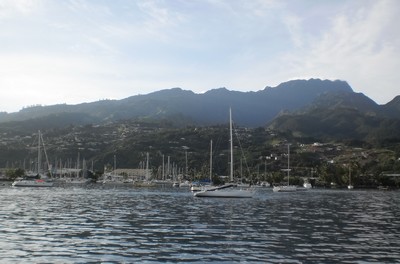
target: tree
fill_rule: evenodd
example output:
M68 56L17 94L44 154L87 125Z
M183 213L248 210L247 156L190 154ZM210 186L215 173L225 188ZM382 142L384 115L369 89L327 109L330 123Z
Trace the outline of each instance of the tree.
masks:
M19 177L21 177L25 175L25 171L24 170L20 168L15 168L17 169L9 169L6 171L6 175L8 179L13 181L14 180Z
M272 179L273 183L281 183L284 179L284 175L280 172L273 172L272 175Z

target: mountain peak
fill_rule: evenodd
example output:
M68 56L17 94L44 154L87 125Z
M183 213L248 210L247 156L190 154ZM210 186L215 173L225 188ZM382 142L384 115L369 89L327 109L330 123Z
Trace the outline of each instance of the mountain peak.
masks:
M229 90L225 87L219 87L221 88L216 88L209 90L203 94L209 94L207 95L214 94L222 94L228 92L230 92L230 90Z
M327 90L339 90L351 92L353 91L349 84L345 81L339 80L330 81L332 80L310 79L308 80L291 80L280 84L275 88L280 89L289 89L293 88L298 89L312 89L314 90L323 87Z
M169 95L173 95L190 94L194 94L194 92L190 90L185 90L181 88L177 87L173 87L175 88L165 89L161 90L150 93L145 96L151 96L155 95L157 96L161 95L162 96Z
M399 95L395 97L395 98L386 104L389 106L395 106L399 107L400 110L400 95Z
M329 109L333 110L339 108L349 108L356 109L361 112L366 113L375 113L379 111L377 103L372 100L366 96L362 93L357 93L339 90L331 92L326 92L317 97L308 107L314 109L318 108L323 109Z

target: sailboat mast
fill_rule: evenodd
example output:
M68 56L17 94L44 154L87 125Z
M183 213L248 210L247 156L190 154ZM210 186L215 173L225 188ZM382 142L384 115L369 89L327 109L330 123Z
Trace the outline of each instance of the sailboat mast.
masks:
M349 166L349 185L351 185L351 163Z
M113 168L114 166L113 170L113 174L115 177L116 171L116 155L114 155L114 164Z
M212 183L212 160L213 162L212 158L212 154L213 142L211 139L210 144L210 174L209 172L210 178L210 183Z
M148 181L150 177L149 176L149 152L147 152L146 155L146 181Z
M189 176L188 175L188 157L187 150L185 150L185 177Z
M162 158L162 180L165 180L165 157L163 153Z
M288 164L287 173L288 181L288 185L289 187L290 172L290 144L288 144Z
M233 144L232 127L232 115L231 108L229 109L230 121L230 181L233 182Z
M40 148L41 142L41 133L39 129L38 134L38 158L37 173L40 174L41 164L41 152Z

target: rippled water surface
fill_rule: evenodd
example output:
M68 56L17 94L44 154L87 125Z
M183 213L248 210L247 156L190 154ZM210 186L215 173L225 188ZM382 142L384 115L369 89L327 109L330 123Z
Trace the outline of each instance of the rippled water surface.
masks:
M274 193L269 189L258 189L255 198L249 199L194 198L188 190L171 188L137 189L127 187L109 188L96 186L89 188L19 188L0 187L0 263L97 263L101 262L112 263L180 262L223 263L242 262L253 263L262 262L283 263L392 263L400 260L400 191L316 190L293 193Z

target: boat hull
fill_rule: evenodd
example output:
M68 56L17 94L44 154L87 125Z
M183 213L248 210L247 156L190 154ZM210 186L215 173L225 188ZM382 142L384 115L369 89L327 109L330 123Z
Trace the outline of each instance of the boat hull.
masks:
M15 187L53 187L54 184L55 183L42 180L21 180L13 182L12 186Z
M134 182L133 183L133 187L155 187L157 186L156 183L148 181L136 181Z
M195 192L204 191L214 188L211 186L193 186L190 188L192 192Z
M297 191L297 187L295 186L275 186L274 188L273 186L273 191L276 192L293 192Z
M254 192L242 190L228 190L230 191L224 190L203 190L205 191L201 191L194 193L195 198L196 197L206 197L225 198L252 198Z

